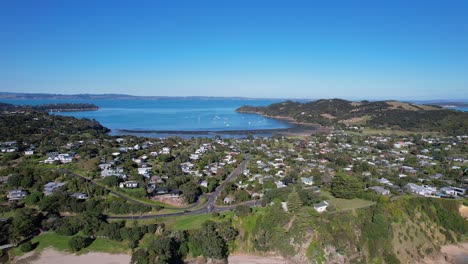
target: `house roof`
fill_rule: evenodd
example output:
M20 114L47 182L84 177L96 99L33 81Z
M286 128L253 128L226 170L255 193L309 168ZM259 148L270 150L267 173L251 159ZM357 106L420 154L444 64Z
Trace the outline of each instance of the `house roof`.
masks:
M330 204L328 202L324 201L321 202L316 204L314 204L314 208L326 207Z

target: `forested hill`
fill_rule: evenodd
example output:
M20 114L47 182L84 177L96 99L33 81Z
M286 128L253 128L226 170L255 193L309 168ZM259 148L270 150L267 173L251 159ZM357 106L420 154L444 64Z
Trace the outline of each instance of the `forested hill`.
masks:
M364 126L372 128L381 129L388 128L398 130L408 130L418 132L424 131L439 132L450 134L466 134L468 131L468 113L457 111L444 109L440 107L432 105L418 105L409 103L394 101L381 101L371 102L367 101L355 102L339 99L323 99L304 103L289 101L274 104L264 107L244 106L236 110L239 112L256 113L271 117L288 118L301 123L316 123L324 126L341 125Z
M55 112L74 111L92 111L100 109L97 105L89 103L58 103L56 104L44 104L31 107L37 110L40 110L50 112Z
M71 111L92 111L100 109L97 105L89 103L63 103L49 104L33 105L35 106L29 105L15 105L4 103L0 103L0 111L25 111L25 110L29 111L33 110L50 112Z
M70 136L94 138L98 137L110 131L95 120L83 119L54 115L50 115L45 111L41 111L29 106L17 106L9 104L0 103L0 142L13 140L16 141L26 142L30 144L46 144L51 141L63 141L66 143Z

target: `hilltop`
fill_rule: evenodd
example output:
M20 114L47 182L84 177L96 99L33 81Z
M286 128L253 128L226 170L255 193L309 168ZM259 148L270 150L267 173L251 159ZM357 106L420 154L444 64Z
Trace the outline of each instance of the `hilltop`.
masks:
M450 134L465 134L468 130L468 113L445 109L439 106L433 105L424 105L395 101L377 101L373 102L367 101L354 102L341 99L323 99L304 103L291 101L287 101L270 105L265 107L244 106L237 109L238 112L253 113L275 118L288 119L295 122L302 123L315 123L324 126L356 126L380 129L405 130L419 132L423 131L440 132Z

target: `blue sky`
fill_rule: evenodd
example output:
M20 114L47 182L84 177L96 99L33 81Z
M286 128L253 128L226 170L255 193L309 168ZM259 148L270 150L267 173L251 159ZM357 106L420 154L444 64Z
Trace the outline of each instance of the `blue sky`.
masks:
M281 98L327 98L336 97L352 99L435 99L468 98L468 1L363 1L273 1L238 0L196 1L124 1L25 1L0 1L0 92L83 93L119 93L139 95L184 96L194 95L211 96L235 96Z

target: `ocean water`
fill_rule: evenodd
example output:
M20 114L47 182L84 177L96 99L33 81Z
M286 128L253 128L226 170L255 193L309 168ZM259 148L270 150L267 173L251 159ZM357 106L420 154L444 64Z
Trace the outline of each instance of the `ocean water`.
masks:
M61 115L82 118L94 119L112 130L111 134L134 134L128 131L140 132L142 135L149 136L157 131L171 131L169 134L176 134L172 131L201 131L201 135L193 134L193 136L203 136L206 131L237 131L278 129L291 127L288 123L254 114L238 113L234 110L244 105L263 106L283 101L279 100L247 99L241 100L228 99L224 100L179 100L0 100L2 102L20 105L34 105L50 103L94 103L101 108L96 111L68 112L53 113Z

